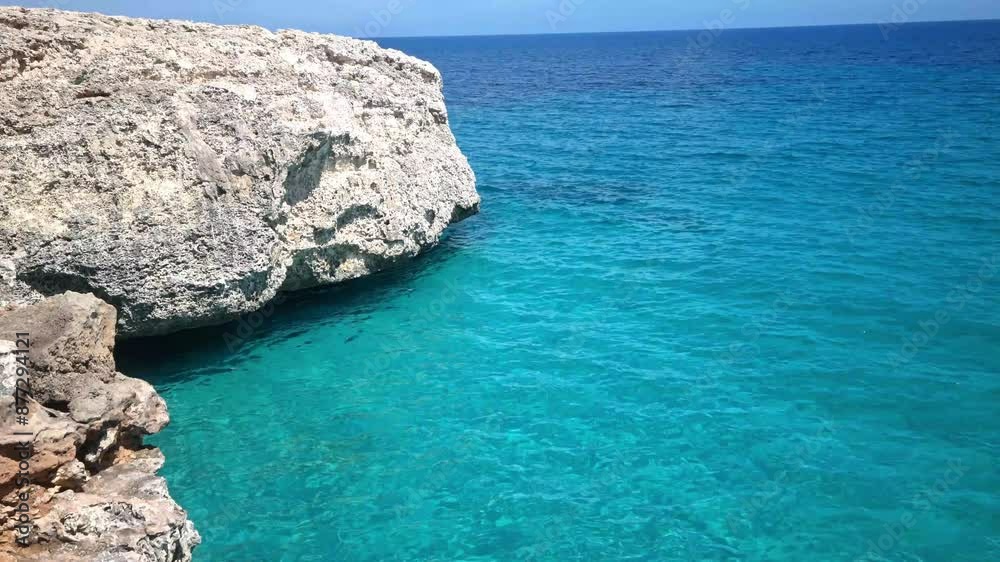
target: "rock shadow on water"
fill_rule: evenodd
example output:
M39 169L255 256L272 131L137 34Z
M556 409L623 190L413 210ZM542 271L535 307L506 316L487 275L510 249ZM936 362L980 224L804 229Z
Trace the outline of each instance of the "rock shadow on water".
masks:
M168 335L119 341L116 345L115 358L121 370L156 385L175 384L201 377L223 374L235 370L238 366L262 358L255 352L263 346L304 338L317 326L373 313L386 308L385 301L395 294L407 291L416 279L433 274L471 246L476 240L463 234L465 229L453 227L434 248L413 258L399 262L376 274L336 285L280 294L275 300L256 313L249 314L223 325L193 329ZM357 336L352 336L343 343L348 345ZM305 338L302 345L311 345L312 341Z

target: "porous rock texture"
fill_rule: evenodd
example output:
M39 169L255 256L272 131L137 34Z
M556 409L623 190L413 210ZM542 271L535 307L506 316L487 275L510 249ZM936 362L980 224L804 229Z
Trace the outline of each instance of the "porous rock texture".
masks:
M117 373L113 356L116 310L91 294L67 293L0 313L0 527L0 562L79 562L100 560L122 562L165 562L188 561L200 538L186 514L169 496L165 481L155 474L164 461L159 450L142 445L142 436L160 431L169 421L165 403L148 383ZM14 388L20 376L30 387L26 425L16 419ZM27 472L31 485L22 488L17 479L22 444L32 442ZM31 526L27 546L17 544L19 517L23 512L30 515ZM16 333L28 333L25 355L16 354ZM27 372L18 373L18 357L27 357ZM30 432L34 437L17 436L14 431Z
M92 292L118 308L120 337L154 335L223 322L260 308L278 293L338 282L371 274L436 244L446 226L479 211L474 175L450 131L439 72L430 64L368 41L294 31L272 32L259 27L135 19L59 11L0 7L0 304L24 304L67 291Z

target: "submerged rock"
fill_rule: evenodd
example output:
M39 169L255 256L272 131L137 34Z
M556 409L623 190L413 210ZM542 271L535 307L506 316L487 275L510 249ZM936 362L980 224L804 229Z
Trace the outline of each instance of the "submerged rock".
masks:
M120 336L152 335L223 322L262 307L279 293L362 277L434 245L447 226L478 211L474 177L449 128L440 75L433 65L367 41L293 31L123 18L61 11L0 7L0 240L0 303L25 304L69 290L94 293L118 308Z
M10 559L28 562L112 560L144 562L188 561L200 538L184 511L169 497L165 481L155 474L164 461L159 450L142 446L142 436L161 430L170 420L164 402L148 383L117 373L113 357L116 315L114 308L90 294L68 293L0 314L0 405L0 509L0 561ZM28 402L27 424L16 419L13 390L17 377L14 334L29 332L28 373L32 397ZM18 517L27 509L33 526L27 546L16 544ZM21 444L30 439L32 448L27 471L19 470ZM30 478L30 487L21 486L16 478L19 472ZM30 433L33 437L16 436L11 428Z

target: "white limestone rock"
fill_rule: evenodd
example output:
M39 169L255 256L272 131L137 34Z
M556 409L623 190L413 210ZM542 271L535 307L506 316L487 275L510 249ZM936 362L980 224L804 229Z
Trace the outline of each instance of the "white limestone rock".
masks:
M434 245L448 225L479 211L474 175L449 129L440 73L428 63L366 41L294 31L271 32L263 28L138 19L0 6L0 305L24 304L69 290L94 293L119 309L119 336L155 335L227 321L266 305L276 294L365 276Z

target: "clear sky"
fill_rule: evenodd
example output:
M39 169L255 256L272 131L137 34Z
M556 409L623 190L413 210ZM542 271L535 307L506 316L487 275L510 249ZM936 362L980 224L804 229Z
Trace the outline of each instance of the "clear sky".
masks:
M969 19L1000 19L1000 0L324 0L0 0L0 4L12 4L35 7L43 6L111 14L163 18L177 18L218 23L251 23L270 28L293 28L366 37L537 33L684 29L699 29L721 24L728 28L864 23Z

